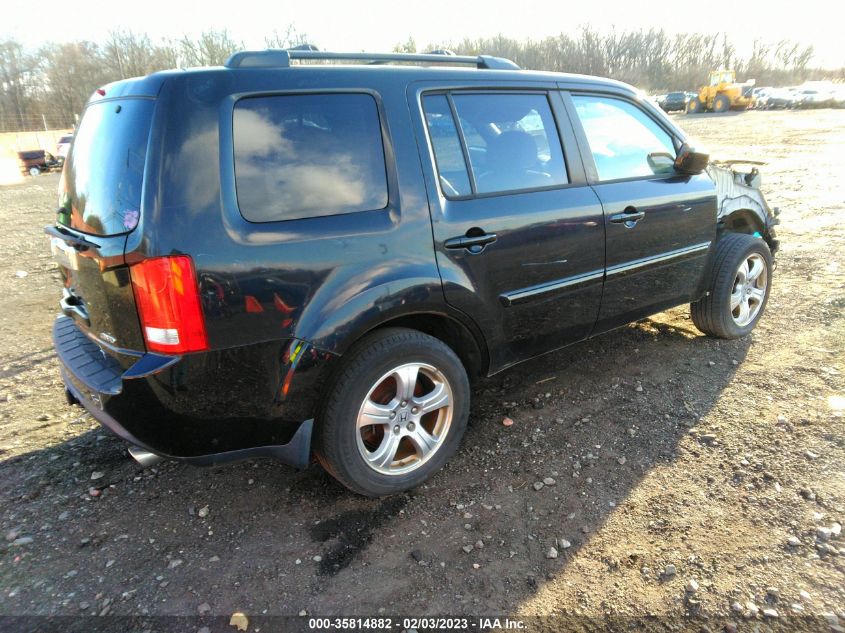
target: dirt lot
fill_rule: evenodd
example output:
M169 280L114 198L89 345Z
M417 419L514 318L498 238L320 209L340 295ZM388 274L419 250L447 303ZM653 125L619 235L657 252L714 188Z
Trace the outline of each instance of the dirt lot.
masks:
M459 455L427 485L411 494L375 501L352 496L315 466L301 473L264 459L206 471L170 462L145 470L128 458L125 444L97 426L80 408L66 406L48 333L60 295L41 227L52 220L56 175L0 189L0 365L0 615L138 615L138 630L162 630L144 616L204 614L196 620L168 620L180 630L227 629L230 614L241 610L251 618L250 630L275 630L261 615L495 614L571 616L570 625L596 629L617 615L623 627L669 625L646 615L707 617L710 631L729 621L786 622L785 629L830 630L845 625L845 539L836 524L845 523L845 212L845 110L751 113L724 116L676 117L683 127L706 144L714 157L765 159L764 190L771 204L781 208L781 247L768 312L752 336L732 343L702 337L682 307L482 381L475 388L470 427ZM86 620L87 630L122 627L107 617ZM534 625L560 629L560 620L535 620ZM532 484L545 478L556 480L537 492ZM506 414L516 421L510 428L500 424Z

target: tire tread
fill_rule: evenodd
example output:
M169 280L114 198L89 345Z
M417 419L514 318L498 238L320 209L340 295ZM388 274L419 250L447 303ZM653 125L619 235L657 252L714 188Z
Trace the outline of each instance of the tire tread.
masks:
M704 297L690 304L690 315L695 326L705 334L723 339L733 339L738 337L728 312L723 309L724 293L732 287L739 258L754 244L761 243L770 264L772 259L767 246L761 239L742 233L727 233L717 243L715 256L709 271L706 285L707 293ZM771 275L771 266L769 266L769 275Z
M353 479L341 466L344 459L336 443L326 441L328 433L337 432L336 425L342 416L343 401L338 392L339 386L349 383L359 372L371 362L383 357L398 346L421 344L432 347L449 356L461 367L460 360L451 348L438 339L417 330L389 327L380 329L365 337L353 346L344 356L341 367L327 385L326 397L318 414L319 425L315 440L314 453L322 467L333 477L347 488L361 495L372 497L387 494L391 491L379 491L364 487Z

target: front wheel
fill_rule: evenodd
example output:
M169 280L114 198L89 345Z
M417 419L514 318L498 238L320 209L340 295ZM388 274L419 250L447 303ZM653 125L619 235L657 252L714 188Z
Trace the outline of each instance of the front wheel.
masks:
M319 418L315 448L318 459L328 472L352 491L368 496L382 496L413 488L431 477L455 453L466 428L469 411L470 388L466 373L455 352L438 339L414 330L391 328L378 331L364 339L344 357Z
M687 107L687 112L691 114L699 113L704 110L704 105L702 101L698 97L694 97L688 102Z
M726 112L730 109L731 105L730 99L725 95L718 95L715 99L713 103L713 111L716 113L722 113Z
M709 279L707 295L691 304L691 318L698 329L707 335L728 339L740 338L753 330L763 313L769 296L773 261L769 247L763 239L745 234L727 234L718 242Z

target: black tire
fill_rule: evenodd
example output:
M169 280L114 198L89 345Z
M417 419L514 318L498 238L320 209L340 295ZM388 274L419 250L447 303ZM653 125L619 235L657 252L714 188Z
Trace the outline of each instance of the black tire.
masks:
M700 113L704 111L704 105L702 101L697 97L693 97L688 103L686 108L688 113L693 114Z
M769 247L763 239L747 234L730 233L723 236L717 244L714 256L708 276L707 294L690 306L691 317L696 327L705 334L724 339L734 339L743 337L753 330L765 310L771 288L773 261ZM737 289L740 265L750 259L761 259L765 266L765 288L759 306L750 321L743 323L742 319L737 320L731 307L731 298Z
M399 328L385 328L368 335L343 356L318 417L314 449L319 462L335 479L354 492L371 497L386 496L416 487L437 472L456 451L467 426L470 401L470 387L466 372L456 353L440 340L415 330ZM442 433L437 446L428 457L409 457L420 461L413 470L399 474L384 474L367 462L359 447L362 432L358 425L359 411L372 390L384 383L381 378L399 366L417 363L435 368L451 390L451 421ZM389 436L392 422L380 429L382 442ZM417 423L422 430L423 422L421 418Z
M726 112L730 109L731 105L730 100L726 95L722 94L723 95L717 95L713 103L713 111L716 113L722 113Z

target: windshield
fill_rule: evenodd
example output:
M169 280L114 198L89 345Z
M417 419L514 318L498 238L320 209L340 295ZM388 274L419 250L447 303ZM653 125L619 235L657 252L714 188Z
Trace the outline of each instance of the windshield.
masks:
M58 205L64 210L59 215L59 222L84 232L99 235L111 235L128 232L136 226L139 219L146 152L154 101L141 98L126 98L95 103L88 106L77 131L63 174L65 187Z

